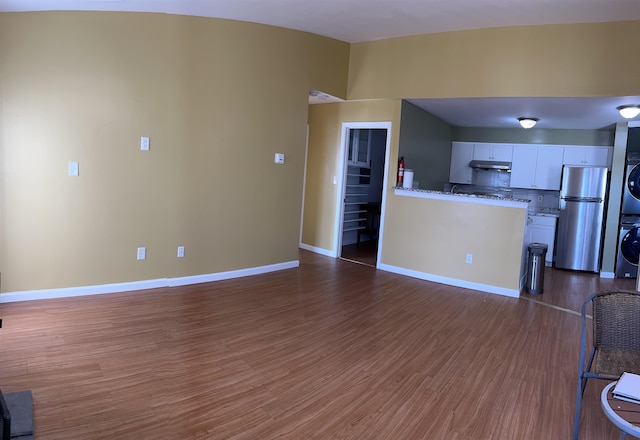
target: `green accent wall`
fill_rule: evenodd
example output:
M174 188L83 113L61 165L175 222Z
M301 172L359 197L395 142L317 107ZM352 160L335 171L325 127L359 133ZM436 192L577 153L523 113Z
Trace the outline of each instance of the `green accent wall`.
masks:
M402 104L399 140L399 157L405 157L405 169L414 169L414 184L417 180L421 189L442 190L444 182L448 182L451 151L452 133L452 127L448 124L431 114L404 100Z
M467 127L453 127L453 140L461 142L479 142L502 143L537 144L572 145L613 146L615 129L588 130L548 129L534 128L526 130L521 128L489 128Z

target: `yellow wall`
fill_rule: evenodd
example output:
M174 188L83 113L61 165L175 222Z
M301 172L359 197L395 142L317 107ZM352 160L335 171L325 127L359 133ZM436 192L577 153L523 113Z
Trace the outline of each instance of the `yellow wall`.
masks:
M519 209L405 197L394 194L402 101L398 100L375 100L340 103L310 105L309 110L309 138L302 243L329 252L335 252L334 245L337 187L332 183L344 158L340 156L341 127L344 122L370 122L391 121L390 159L388 174L384 228L382 232L383 242L380 263L411 270L434 276L455 279L515 291L519 290L523 237L526 209ZM474 262L471 266L465 263L466 253L474 253Z
M443 33L358 43L351 46L348 99L381 98L429 98L539 96L614 96L637 95L640 91L637 73L640 69L640 57L634 56L631 42L640 41L640 21L587 24L511 27Z
M397 157L401 100L383 100L309 105L309 138L303 224L302 243L314 247L335 252L333 241L335 233L336 200L338 188L333 182L333 176L337 176L340 162L347 159L339 156L342 124L346 122L391 122L391 154Z
M383 249L381 263L419 272L425 274L505 289L519 291L526 215L526 209L474 204L443 200L431 200L390 194L386 207ZM472 265L465 262L467 253L474 255Z
M0 266L2 292L102 284L213 273L297 260L309 87L345 97L349 48L346 43L295 31L233 21L158 14L57 12L53 13L0 13ZM68 177L68 161L79 161L80 177ZM140 136L151 137L151 151L140 152ZM136 247L147 246L147 260L136 262ZM285 165L274 165L274 152L286 153ZM178 244L186 247L185 259L175 258Z

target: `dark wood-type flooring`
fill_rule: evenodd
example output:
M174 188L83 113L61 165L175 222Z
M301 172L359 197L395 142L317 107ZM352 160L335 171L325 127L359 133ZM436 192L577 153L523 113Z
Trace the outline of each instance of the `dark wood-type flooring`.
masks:
M341 258L376 267L377 258L378 242L377 240L370 240L359 243L342 246Z
M83 297L0 304L0 387L3 392L33 390L36 440L143 439L379 439L569 439L572 428L579 348L579 304L593 291L617 288L634 289L636 280L600 279L597 275L546 269L543 294L511 298L418 280L384 272L367 266L300 251L300 268L245 278L191 286ZM606 382L590 381L585 394L581 440L618 439L618 432L600 410L599 393Z

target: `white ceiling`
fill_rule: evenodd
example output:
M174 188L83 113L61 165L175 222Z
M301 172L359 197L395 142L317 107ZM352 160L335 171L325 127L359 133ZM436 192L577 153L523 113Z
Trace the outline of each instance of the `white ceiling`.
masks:
M0 11L92 10L109 11L151 12L224 18L267 24L326 36L351 43L402 36L481 28L524 25L575 23L615 21L640 19L640 1L636 0L0 0Z
M326 36L351 43L411 35L504 26L640 20L640 0L0 0L0 12L68 10L149 12L224 18L267 24ZM432 99L419 99L412 102L453 125L466 126L505 127L517 126L517 116L534 116L540 118L539 126L545 128L602 128L623 120L614 109L620 104L640 104L640 95L631 97L554 99L550 98ZM336 99L329 96L324 100L313 96L310 102L330 102Z

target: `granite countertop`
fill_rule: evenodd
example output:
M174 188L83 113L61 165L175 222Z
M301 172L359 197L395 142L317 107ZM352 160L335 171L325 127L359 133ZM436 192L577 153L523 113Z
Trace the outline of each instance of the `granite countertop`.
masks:
M491 200L504 201L512 201L529 203L532 201L528 199L513 198L511 197L498 196L487 194L477 194L457 193L447 192L435 190L429 190L414 188L406 188L397 186L393 189L408 191L425 193L438 194L449 196L462 197L485 199Z
M532 209L531 207L529 214L532 215L543 216L554 217L558 218L560 210L557 208L541 208L533 207Z

